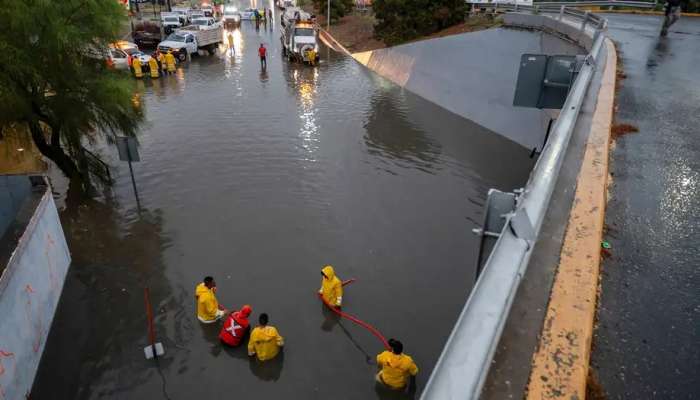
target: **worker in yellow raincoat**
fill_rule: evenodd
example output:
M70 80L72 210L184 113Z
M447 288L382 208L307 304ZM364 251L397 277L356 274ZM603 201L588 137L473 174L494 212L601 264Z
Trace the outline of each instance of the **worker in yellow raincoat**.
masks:
M167 71L167 67L165 58L165 54L159 51L158 52L157 60L160 65L161 70L163 75L165 75Z
M335 274L334 270L331 265L327 265L321 270L322 278L321 287L319 291L325 301L331 305L336 307L341 308L343 291L342 283L339 278Z
M151 57L148 63L149 65L149 70L151 79L152 78L158 78L159 76L159 72L158 63L155 57Z
M376 379L379 383L383 384L392 389L404 389L411 378L411 383L414 383L413 377L418 373L418 367L410 356L403 353L403 346L400 341L390 338L388 342L393 351L384 351L377 356L377 364L380 370L376 375Z
M248 345L248 355L251 356L255 355L259 361L266 361L272 359L277 356L282 346L284 346L284 340L275 327L268 325L269 319L268 315L265 312L259 315L259 326L255 327L251 333Z
M132 61L132 66L135 78L141 78L143 77L143 73L140 59L138 57L134 57Z
M165 59L168 73L175 73L176 71L176 61L174 55L173 55L171 50L169 50L165 56Z
M212 276L208 276L195 288L195 296L197 303L197 316L201 323L212 323L222 318L227 313L225 308L219 304L215 294L216 288L216 284Z

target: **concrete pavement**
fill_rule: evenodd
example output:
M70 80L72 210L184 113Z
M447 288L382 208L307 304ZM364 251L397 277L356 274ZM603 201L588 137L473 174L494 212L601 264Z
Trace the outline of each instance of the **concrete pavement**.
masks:
M620 137L612 153L611 164L612 183L606 219L609 241L612 245L612 256L603 263L597 330L591 364L608 399L692 399L700 393L700 273L698 269L700 234L700 130L700 73L700 18L683 18L671 28L667 38L658 35L662 21L658 16L608 15L610 36L617 42L626 78L621 83L617 99L618 107L617 122L634 124L640 132Z

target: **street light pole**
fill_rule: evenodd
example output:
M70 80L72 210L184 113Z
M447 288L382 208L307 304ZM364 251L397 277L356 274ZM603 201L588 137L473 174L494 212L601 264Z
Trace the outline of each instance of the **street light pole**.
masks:
M330 12L331 6L330 8L331 0L327 0L328 4L327 11L327 30L330 35L330 21L331 19Z

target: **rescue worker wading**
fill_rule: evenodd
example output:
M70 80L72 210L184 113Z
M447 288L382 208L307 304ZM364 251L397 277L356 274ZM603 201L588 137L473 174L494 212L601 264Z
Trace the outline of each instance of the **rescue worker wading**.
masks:
M234 347L239 345L249 328L249 322L248 318L252 312L252 308L248 305L244 305L241 310L230 313L223 326L219 334L220 341L226 345Z
M201 323L212 323L220 319L225 315L226 311L219 303L215 295L216 288L216 284L214 280L211 276L207 276L196 288L196 292L195 297L197 301L197 316Z
M142 78L143 76L142 66L139 58L135 56L132 62L132 67L134 72L134 76L137 78Z
M176 61L174 56L171 51L172 50L168 50L167 54L165 55L165 59L168 73L175 73L176 71Z
M319 292L325 301L331 305L340 308L342 304L343 289L341 280L335 275L334 268L330 265L326 265L321 271L322 276L323 276Z
M377 363L380 370L376 376L376 380L390 388L399 390L405 388L409 380L413 378L418 372L418 367L410 356L402 353L403 349L403 345L400 341L390 338L388 342L393 351L384 351L377 356Z
M167 71L167 67L166 63L165 56L162 52L158 51L157 60L159 64L163 75L165 75Z
M266 361L275 358L284 344L283 337L278 332L276 328L268 325L268 316L266 313L262 313L259 317L259 326L255 327L251 333L248 345L248 355L251 356L255 355L259 361Z

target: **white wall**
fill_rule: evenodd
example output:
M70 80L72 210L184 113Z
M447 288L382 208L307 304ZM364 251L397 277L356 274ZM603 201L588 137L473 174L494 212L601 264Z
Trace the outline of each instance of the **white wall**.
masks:
M0 279L0 400L23 399L29 394L63 286L70 262L70 256L58 215L51 193L48 186L17 245Z

